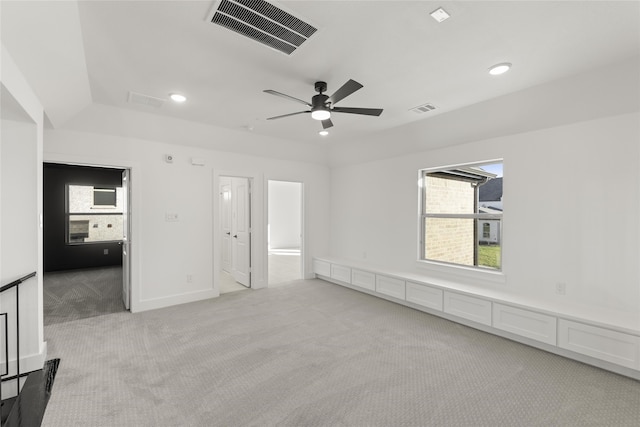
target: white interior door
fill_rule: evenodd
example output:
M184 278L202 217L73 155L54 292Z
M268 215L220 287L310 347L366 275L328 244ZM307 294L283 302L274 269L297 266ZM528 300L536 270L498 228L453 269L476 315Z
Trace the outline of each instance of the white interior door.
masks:
M250 269L251 261L250 256L251 250L250 227L250 182L248 178L232 178L232 199L231 203L232 207L232 237L231 241L232 249L232 275L237 282L245 286L250 287Z
M123 207L123 228L122 251L122 266L123 270L122 291L122 296L125 307L128 311L130 308L130 252L131 248L130 233L130 209L129 205L130 191L130 175L129 170L124 169L122 173Z
M220 177L220 210L222 236L221 261L222 269L230 274L232 270L232 239L231 235L232 229L232 191L231 178L225 177Z

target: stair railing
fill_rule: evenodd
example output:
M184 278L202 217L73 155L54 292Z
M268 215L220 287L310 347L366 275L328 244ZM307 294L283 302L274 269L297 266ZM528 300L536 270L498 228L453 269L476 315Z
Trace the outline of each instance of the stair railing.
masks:
M4 344L5 342L4 355L5 367L4 372L0 373L0 402L2 402L2 382L10 381L15 379L16 383L16 398L20 393L20 380L21 376L20 365L20 343L19 314L19 285L27 280L36 276L36 272L33 272L4 286L0 287L0 295L6 291L14 288L16 289L15 304L16 310L15 314L16 318L15 324L16 336L15 342L16 350L16 375L8 377L9 373L9 356L8 313L0 313L0 318L4 318Z

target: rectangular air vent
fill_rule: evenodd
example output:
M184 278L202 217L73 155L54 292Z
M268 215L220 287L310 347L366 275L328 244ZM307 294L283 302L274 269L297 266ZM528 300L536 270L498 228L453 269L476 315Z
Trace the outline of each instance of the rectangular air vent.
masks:
M420 105L409 110L419 114L435 110L436 108L433 104L429 103L425 103L427 104Z
M162 107L165 101L164 99L159 98L130 91L129 93L128 100L129 103L149 106L151 107L158 108Z
M279 51L289 55L299 47L312 35L318 30L314 27L264 0L219 0L210 21L268 46Z

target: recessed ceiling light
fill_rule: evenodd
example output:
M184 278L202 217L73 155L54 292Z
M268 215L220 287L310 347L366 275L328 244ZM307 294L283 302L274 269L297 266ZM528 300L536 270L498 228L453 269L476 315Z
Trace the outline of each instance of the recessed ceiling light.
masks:
M171 93L173 94L170 94L170 98L175 102L181 103L186 101L186 97L183 95L175 93Z
M330 133L329 132L325 130L322 130L317 133L320 133L318 134L322 136L326 136Z
M489 68L489 74L494 75L500 75L506 72L511 68L512 64L510 63L501 63L493 66Z
M438 23L440 23L449 18L450 16L443 8L439 8L429 14L433 17Z

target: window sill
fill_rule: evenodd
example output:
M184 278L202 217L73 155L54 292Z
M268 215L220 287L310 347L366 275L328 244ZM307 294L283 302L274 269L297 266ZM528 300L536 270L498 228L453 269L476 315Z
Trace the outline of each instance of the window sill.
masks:
M420 270L448 278L452 280L461 279L471 279L489 284L493 284L504 285L506 282L506 275L501 271L497 271L485 269L455 265L424 260L418 260L416 263L416 267Z

